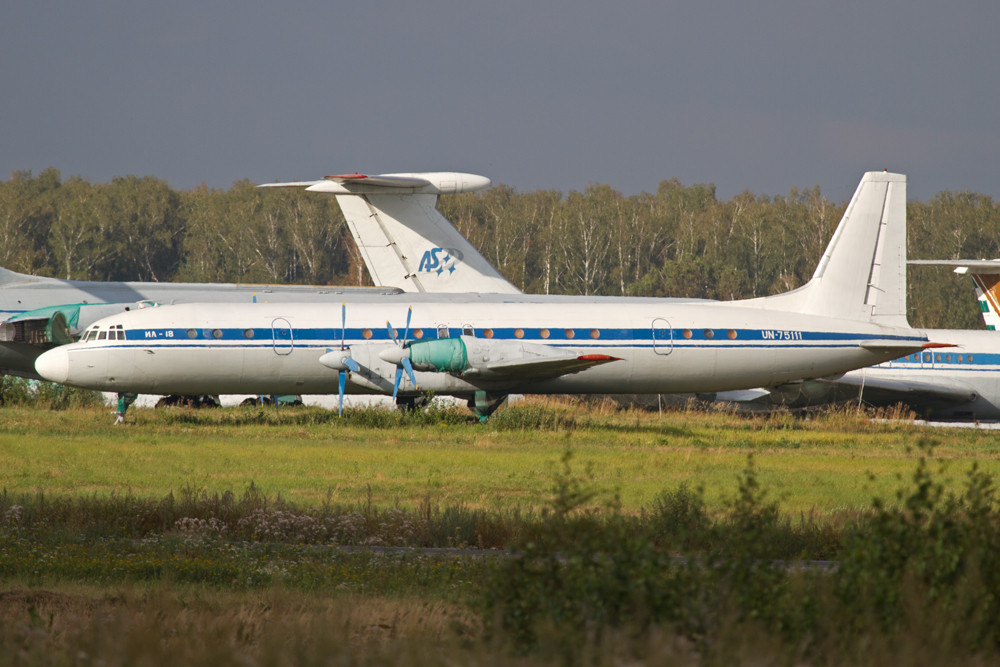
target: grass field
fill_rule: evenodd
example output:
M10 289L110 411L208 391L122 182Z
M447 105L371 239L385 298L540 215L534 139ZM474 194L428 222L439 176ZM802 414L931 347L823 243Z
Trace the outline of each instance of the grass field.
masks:
M943 466L945 478L959 485L972 461L988 472L1000 472L1000 438L988 431L918 427L905 422L875 423L845 411L806 420L789 416L753 417L685 411L658 414L589 407L568 402L550 401L508 409L508 423L481 425L465 421L462 410L443 410L428 420L402 420L392 413L375 421L366 410L340 420L319 408L204 410L133 410L128 425L115 427L104 409L49 411L9 407L0 412L0 487L9 493L94 494L128 493L157 498L184 489L240 493L252 484L265 493L304 504L369 502L384 507L413 507L425 502L488 509L537 509L548 500L561 457L569 448L575 472L609 497L617 493L625 510L639 511L663 491L684 483L703 486L710 507L733 495L737 478L752 454L761 484L787 513L824 513L868 507L875 496L890 500L903 479L909 479L916 460L924 455Z
M353 411L342 419L321 409L134 410L126 426L113 427L106 409L0 408L0 664L580 664L931 664L992 664L1000 652L1000 496L992 480L1000 469L1000 440L990 431L921 428L904 420L876 421L846 409L812 417L750 416L683 410L655 414L546 399L505 408L485 426L470 421L462 410L438 407L404 417L389 411ZM422 550L362 551L339 549L342 544L515 547L518 557L456 557L454 553ZM834 571L787 568L776 558L838 558Z

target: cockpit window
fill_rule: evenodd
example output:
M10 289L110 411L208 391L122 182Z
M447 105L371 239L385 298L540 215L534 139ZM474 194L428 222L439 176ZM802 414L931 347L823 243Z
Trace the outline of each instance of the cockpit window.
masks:
M107 336L107 331L100 331L98 335L98 340L106 340Z

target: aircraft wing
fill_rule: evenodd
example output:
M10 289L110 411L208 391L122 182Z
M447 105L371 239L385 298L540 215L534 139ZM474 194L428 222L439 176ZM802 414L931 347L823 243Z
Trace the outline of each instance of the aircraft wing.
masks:
M973 401L976 397L976 392L969 387L959 382L940 380L935 381L900 379L873 376L857 370L835 379L825 379L820 381L833 387L850 390L855 396L860 391L863 399L882 404L901 402L918 407L936 402L944 402L958 404Z
M840 401L856 401L859 397L868 404L878 406L891 406L901 402L919 410L935 407L961 405L975 400L976 392L971 388L959 382L943 380L919 380L879 376L869 373L864 369L851 372L839 377L822 378L784 384L765 389L720 392L701 396L707 400L715 400L768 407L781 405L789 407L802 407Z
M577 356L570 355L559 358L542 358L527 360L514 360L495 363L487 365L486 370L492 373L510 376L520 379L534 380L549 379L578 372L594 366L620 360L619 358L600 354L588 354Z

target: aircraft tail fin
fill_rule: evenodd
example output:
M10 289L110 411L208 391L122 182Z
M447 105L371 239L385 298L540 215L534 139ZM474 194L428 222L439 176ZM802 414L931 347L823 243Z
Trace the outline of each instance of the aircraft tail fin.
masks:
M909 327L906 317L906 175L883 172L867 172L862 179L847 208L810 281L802 287L787 293L761 299L770 308L780 308L816 315L871 322L888 326Z
M977 296L984 321L988 330L1000 330L1000 293L1000 273L983 274L973 273L973 279L976 286Z
M0 285L5 285L19 283L26 283L39 282L40 279L37 277L19 273L2 267L0 267Z
M375 285L397 287L410 292L521 293L518 289L503 277L436 208L438 195L474 191L489 186L490 180L477 175L447 172L373 175L353 174L331 176L319 181L269 184L260 187L302 187L310 191L334 194L345 216L349 228Z
M908 263L914 265L945 266L954 267L954 272L958 274L971 274L975 285L977 297L984 322L988 330L1000 330L1000 260L987 260L912 260Z

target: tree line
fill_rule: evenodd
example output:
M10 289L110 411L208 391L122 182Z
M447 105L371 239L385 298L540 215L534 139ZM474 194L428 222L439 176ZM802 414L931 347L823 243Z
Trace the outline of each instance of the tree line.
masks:
M792 289L808 281L847 204L822 197L819 187L791 190L788 195L764 196L745 191L726 201L718 198L713 184L685 185L676 179L662 181L654 192L625 196L606 184L567 193L551 190L521 192L502 184L480 193L441 197L438 208L509 281L528 293L697 297L726 300L762 296ZM56 168L39 173L17 172L0 185L0 266L17 271L69 279L370 285L367 273L334 198L300 190L260 189L242 180L227 190L204 187L178 192L156 177L123 176L106 183L92 183L76 176L64 180ZM925 202L908 202L908 257L915 259L1000 258L1000 206L989 197L975 193L944 191ZM946 269L918 267L908 270L910 324L923 327L983 328L970 279L954 276Z

